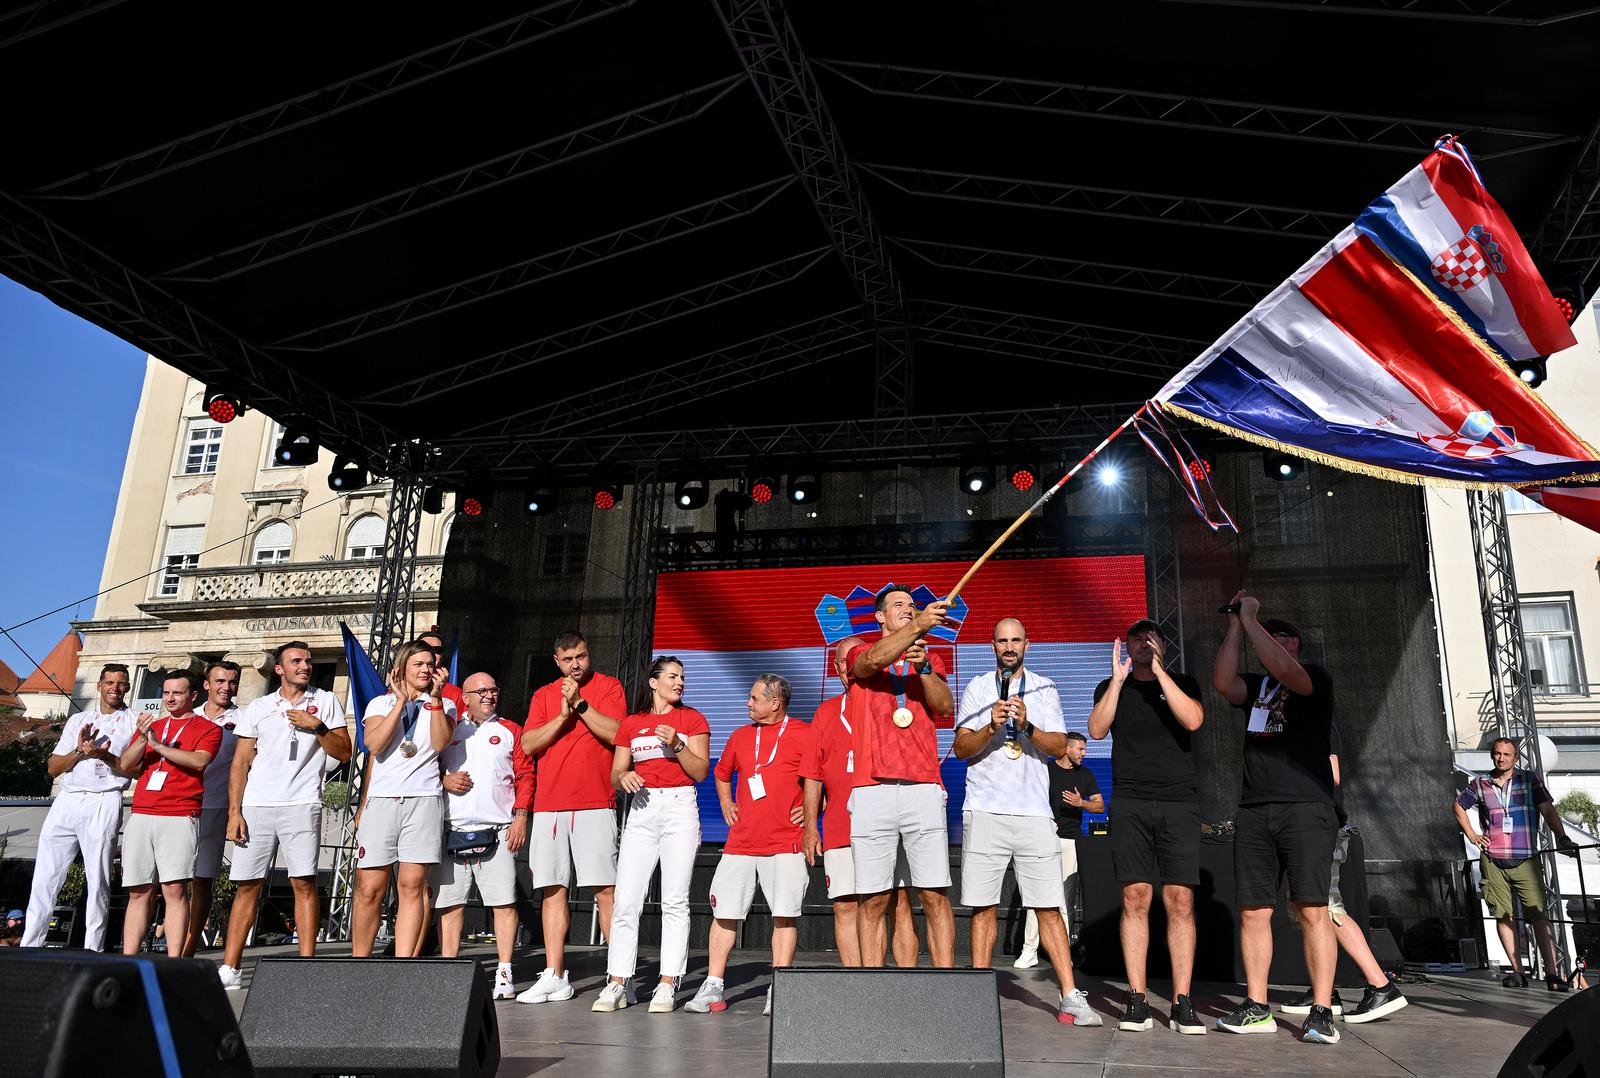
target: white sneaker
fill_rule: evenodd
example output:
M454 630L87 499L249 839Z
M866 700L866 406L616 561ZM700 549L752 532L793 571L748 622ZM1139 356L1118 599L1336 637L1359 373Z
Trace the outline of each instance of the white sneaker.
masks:
M533 986L516 996L517 1002L529 1004L570 1000L575 994L569 982L569 976L565 972L558 977L552 968L546 968Z
M594 1012L611 1012L625 1008L631 1003L624 985L608 979L591 1008Z
M1015 969L1026 969L1036 967L1039 963L1038 952L1036 948L1024 948L1012 965Z
M237 968L223 965L218 968L219 981L226 990L233 991L242 990L242 972Z
M687 1011L695 1013L720 1012L727 1010L725 998L724 985L708 979L701 985L694 998L684 1007Z
M767 990L765 1006L763 1012L764 1017L772 1015L772 989L770 985Z
M499 966L496 971L492 993L492 1000L513 999L516 995L511 966Z
M1079 1026L1103 1026L1103 1019L1091 1009L1085 992L1081 989L1076 989L1061 998L1058 1008L1058 1020L1063 1023Z
M671 1013L675 1007L675 996L676 986L675 982L659 982L654 990L649 1004L648 1013Z

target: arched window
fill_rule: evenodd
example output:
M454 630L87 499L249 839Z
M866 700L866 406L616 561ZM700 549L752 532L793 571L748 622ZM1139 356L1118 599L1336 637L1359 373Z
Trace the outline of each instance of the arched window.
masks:
M348 559L361 560L377 559L382 555L386 529L384 519L377 514L367 514L359 517L348 530L344 557Z
M439 554L444 555L447 551L451 532L456 514L452 514L445 522L442 528L439 549Z
M281 521L274 521L265 525L256 533L251 561L256 564L275 564L289 562L291 553L293 540L293 531L288 523Z

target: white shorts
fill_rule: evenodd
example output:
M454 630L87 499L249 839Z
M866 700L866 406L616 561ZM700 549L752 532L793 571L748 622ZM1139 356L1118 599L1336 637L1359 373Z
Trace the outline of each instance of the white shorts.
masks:
M516 859L506 846L507 825L495 828L500 840L493 853L486 859L462 862L445 852L433 870L431 882L435 890L435 908L442 909L466 904L472 884L476 883L483 905L490 907L509 906L516 901Z
M615 812L609 808L533 813L529 841L529 861L533 888L570 887L574 886L586 888L615 886L617 874L618 831Z
M809 870L802 853L784 853L764 856L725 854L720 859L710 886L710 903L714 917L727 920L743 920L751 909L758 881L773 917L800 917L809 878Z
M125 886L136 886L157 883L177 883L192 878L198 833L198 818L190 816L160 816L131 812L123 831L122 844L122 881Z
M219 875L223 857L223 850L226 840L226 830L228 811L226 807L203 808L199 820L194 877L200 879L214 879Z
M322 804L302 804L274 806L243 806L241 810L247 829L247 843L232 845L230 856L230 879L237 881L261 880L270 872L280 847L289 876L293 878L316 877L321 837Z
M867 895L889 892L895 884L895 865L903 853L913 887L935 889L950 887L949 849L943 789L936 783L890 783L854 788L848 802L857 893Z
M850 845L824 851L825 886L830 900L853 898L858 894L855 878L853 854ZM894 888L898 889L910 886L909 867L902 849L897 858L894 871Z
M443 847L443 793L430 795L399 797L369 797L357 832L358 868L383 868L398 862L417 864L437 864L441 859Z
M1006 867L1012 864L1022 905L1027 909L1060 908L1064 900L1060 842L1053 818L996 814L970 809L963 814L964 836L962 851L962 905L984 908L998 905Z

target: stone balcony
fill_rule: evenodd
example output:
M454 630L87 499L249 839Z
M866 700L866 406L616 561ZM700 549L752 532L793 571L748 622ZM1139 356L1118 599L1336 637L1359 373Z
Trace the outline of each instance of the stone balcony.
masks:
M368 608L373 601L379 579L380 561L360 560L196 568L180 571L177 596L147 598L139 607L145 614L166 619L214 616L220 611L323 611L335 608ZM417 557L412 595L414 600L436 599L440 587L443 557Z

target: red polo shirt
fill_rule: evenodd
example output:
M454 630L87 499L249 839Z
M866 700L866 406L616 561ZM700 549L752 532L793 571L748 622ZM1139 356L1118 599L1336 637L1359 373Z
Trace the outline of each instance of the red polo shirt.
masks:
M859 776L854 767L854 733L844 712L846 693L825 700L819 707L810 725L810 733L799 772L801 778L821 781L826 795L826 805L820 822L825 851L850 845L850 820L847 804L849 795ZM864 784L875 784L869 777Z
M864 680L850 676L848 694L848 717L854 729L855 759L855 786L890 780L919 783L940 783L939 763L934 720L924 703L921 677L903 660ZM903 730L892 722L893 713L900 705L895 682L902 682L906 707L913 713L913 724ZM852 668L857 658L867 653L871 645L864 643L850 650L845 661ZM934 673L942 678L946 676L943 660L936 652L928 654ZM894 675L897 665L904 674L898 679Z
M613 747L596 738L579 716L568 716L566 729L536 757L537 764L534 812L557 812L612 807L615 793L609 782ZM580 697L604 715L622 722L628 714L623 686L616 678L593 672L580 688ZM559 678L534 692L524 729L531 730L559 720L562 705L561 682Z
M135 788L132 809L136 813L160 816L197 816L201 811L203 800L203 768L195 769L178 766L147 747L140 761L140 775ZM184 718L163 717L151 724L151 735L170 747L186 751L205 751L216 757L222 741L223 728L201 714L192 713ZM149 789L150 780L158 771L165 774L161 789L154 791Z
M799 775L801 759L809 737L809 724L790 718L768 726L749 724L732 733L715 768L715 778L728 783L736 770L740 777L736 797L738 821L731 827L724 853L757 856L799 852L803 825L790 822L793 811L803 803L803 789ZM750 778L759 774L766 794L759 800L751 798Z

